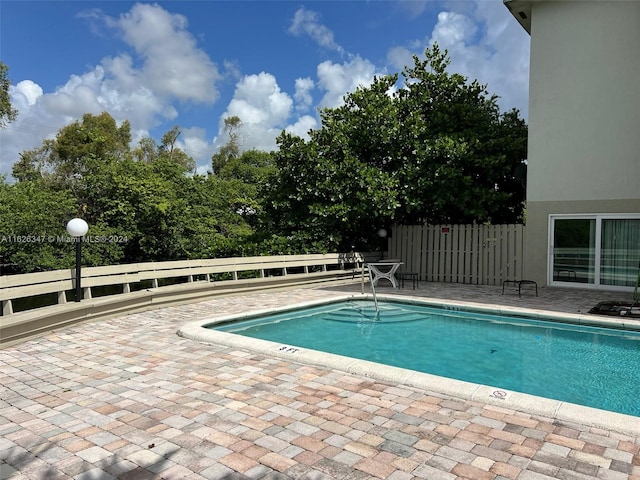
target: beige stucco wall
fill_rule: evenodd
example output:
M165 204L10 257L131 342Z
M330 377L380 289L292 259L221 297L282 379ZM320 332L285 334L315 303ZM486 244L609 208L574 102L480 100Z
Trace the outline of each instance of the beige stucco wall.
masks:
M548 256L548 217L553 213L640 213L640 79L640 2L582 1L564 1L538 2L531 2L531 46L527 204L526 275L542 284L546 284Z

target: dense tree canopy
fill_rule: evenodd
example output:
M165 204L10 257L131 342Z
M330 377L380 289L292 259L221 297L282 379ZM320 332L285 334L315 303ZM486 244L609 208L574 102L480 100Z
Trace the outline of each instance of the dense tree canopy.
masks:
M143 138L135 148L130 148L130 127L126 121L118 127L110 114L95 115L87 114L79 121L62 128L54 140L45 140L40 148L24 152L13 167L13 175L19 182L12 184L3 179L0 184L0 217L3 221L0 242L0 262L13 271L30 271L73 266L73 249L58 239L65 237L65 222L76 216L82 216L91 227L87 235L107 240L89 243L85 249L84 259L88 265L208 257L239 254L242 241L254 232L246 219L246 211L258 211L254 197L257 188L228 174L228 178L192 175L195 162L175 145L180 128L175 127L164 135L159 146L150 138Z
M271 217L270 229L283 236L324 243L332 248L361 247L375 241L375 231L392 223L514 223L523 221L524 189L521 172L525 165L527 128L516 110L501 115L494 96L490 96L485 86L447 71L448 56L435 45L422 60L414 56L415 65L402 71L403 82L399 86L397 74L376 78L372 85L347 95L341 107L321 111L322 128L312 132L309 141L286 134L279 136L276 160L280 175L267 203Z
M40 148L23 152L13 167L14 184L0 178L0 263L18 273L73 265L73 251L66 244L45 239L64 235L65 222L79 214L91 225L88 235L122 240L89 243L84 260L90 265L224 256L378 249L377 231L395 224L519 223L523 217L525 183L527 127L516 110L502 113L485 86L448 71L449 57L435 45L400 74L383 76L345 96L342 106L320 111L321 128L310 132L308 140L282 131L276 152L241 151L238 116L224 119L228 141L212 157L212 171L205 175L195 174L195 161L177 146L181 130L177 125L163 135L160 143L145 137L132 147L130 123L118 124L109 114L89 115L62 128L54 139L44 140ZM22 243L11 240L41 234L45 236L38 242Z

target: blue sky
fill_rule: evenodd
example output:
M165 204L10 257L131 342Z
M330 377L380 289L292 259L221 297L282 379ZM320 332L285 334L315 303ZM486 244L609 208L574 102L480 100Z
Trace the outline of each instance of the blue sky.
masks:
M202 174L210 168L210 157L226 140L221 130L225 116L238 115L243 123L241 134L243 148L275 149L275 137L284 129L302 136L319 125L318 108L338 106L344 94L372 81L374 75L398 72L435 41L450 51L451 70L487 84L490 92L499 95L502 110L518 108L526 119L528 99L529 38L500 0L438 1L411 0L335 1L180 1L151 3L120 1L35 1L1 0L0 5L0 58L9 68L12 104L20 111L18 119L0 134L0 174L7 173L22 151L36 147L67 124L87 113L109 112L118 122L130 120L135 141L149 135L157 139L176 124L181 128L180 146L195 159Z

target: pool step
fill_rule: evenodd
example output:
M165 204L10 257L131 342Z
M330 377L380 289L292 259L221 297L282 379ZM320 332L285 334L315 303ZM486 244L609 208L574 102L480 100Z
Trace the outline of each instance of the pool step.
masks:
M323 318L330 321L352 322L355 321L381 321L379 320L390 322L399 321L406 322L423 320L425 316L418 313L403 311L398 311L381 309L379 313L375 311L375 307L370 309L360 310L356 312L338 310L324 314Z

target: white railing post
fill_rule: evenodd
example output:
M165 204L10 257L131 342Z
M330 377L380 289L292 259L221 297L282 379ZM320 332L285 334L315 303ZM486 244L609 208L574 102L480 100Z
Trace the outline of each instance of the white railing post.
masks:
M3 316L13 315L13 311L12 300L10 299L8 300L3 300L2 303L2 310Z

